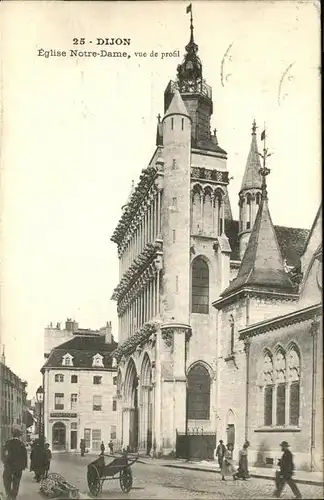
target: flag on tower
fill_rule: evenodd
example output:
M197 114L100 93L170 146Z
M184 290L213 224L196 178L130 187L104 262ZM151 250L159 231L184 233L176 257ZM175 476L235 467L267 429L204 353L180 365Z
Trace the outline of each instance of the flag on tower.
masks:
M192 4L189 4L186 9L186 13L192 12Z
M266 134L265 129L261 134L261 141L264 140L265 140Z

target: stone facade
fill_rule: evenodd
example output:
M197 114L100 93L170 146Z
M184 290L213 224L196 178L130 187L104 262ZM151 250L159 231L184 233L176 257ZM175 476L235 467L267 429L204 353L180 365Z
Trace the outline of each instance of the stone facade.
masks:
M169 82L165 92L164 119L158 118L156 149L148 167L143 170L138 185L134 187L111 239L117 244L120 267L120 280L111 297L116 300L119 319L119 347L113 354L118 364L117 391L117 438L118 446L160 454L167 454L176 452L178 434L187 434L193 429L213 434L215 440L222 439L234 442L236 451L250 437L248 396L251 347L240 335L240 331L255 323L294 311L301 295L288 274L295 268L298 275L305 242L310 231L273 226L269 214L262 177L254 122L250 150L238 199L241 208L239 221L233 221L227 188L229 179L226 163L227 153L219 146L217 136L208 129L213 108L211 89L202 78L201 66L192 34L183 63L178 69L178 82ZM265 262L258 264L260 269L268 264L270 280L257 285L256 289L243 288L223 297L234 281L243 282L250 273L244 271L249 262L243 263L245 254L259 262L261 257L253 254L255 221L258 217L258 239L265 245L269 237L274 243L264 247Z
M22 380L6 365L4 355L2 355L0 361L0 444L11 437L11 430L14 425L18 425L21 429L23 433L23 439L26 440L26 412L27 382Z
M117 401L116 397L117 379L116 369L110 352L116 349L118 344L114 341L111 332L111 323L100 333L82 329L74 332L71 339L59 345L52 349L42 369L43 377L44 401L43 417L44 421L44 433L53 451L72 451L79 450L80 439L85 439L87 450L96 452L100 450L100 445L102 440L107 448L111 438L116 444L117 410Z

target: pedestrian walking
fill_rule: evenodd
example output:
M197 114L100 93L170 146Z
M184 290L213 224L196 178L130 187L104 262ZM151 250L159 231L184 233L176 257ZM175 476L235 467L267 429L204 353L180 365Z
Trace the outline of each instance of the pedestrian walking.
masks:
M286 483L289 485L292 491L296 498L301 499L302 497L301 493L296 483L292 477L294 470L293 456L289 448L289 443L283 440L280 444L283 453L281 457L278 462L278 465L280 469L276 474L276 489L274 495L279 498L284 487Z
M80 441L80 447L81 457L84 457L85 453L85 441L86 440L82 439Z
M100 446L101 454L102 455L104 455L105 450L105 446L103 441L102 441Z
M110 451L111 456L113 453L113 449L114 445L112 440L110 440L110 442L108 444Z
M216 457L217 458L220 470L221 469L222 469L223 462L226 449L225 445L223 444L223 440L219 440L219 443L216 449L215 448L214 458L216 461Z
M12 428L12 438L6 441L2 449L2 460L4 464L3 479L4 486L7 497L8 500L15 500L18 495L22 472L27 466L27 451L25 446L21 439L22 431L17 427Z
M46 479L48 476L48 472L50 469L50 463L52 458L52 454L48 443L46 443L45 446L45 459L46 457L45 466L45 473L44 475Z
M40 437L35 443L33 451L32 461L32 465L31 469L35 472L35 478L37 482L44 478L46 466L47 458L45 447L45 441L43 437Z
M239 452L239 463L238 470L236 474L236 479L240 478L241 479L245 480L249 477L248 466L248 448L250 444L247 440L243 445L242 449Z
M229 443L225 452L222 465L221 474L221 478L224 482L225 481L225 477L230 476L232 476L234 481L236 479L235 474L235 469L233 463L233 444Z

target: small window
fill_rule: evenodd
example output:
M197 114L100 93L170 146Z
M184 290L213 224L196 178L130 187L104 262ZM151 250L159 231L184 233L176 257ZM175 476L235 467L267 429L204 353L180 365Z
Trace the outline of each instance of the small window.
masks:
M173 208L175 208L176 210L177 206L177 197L173 197L172 200L172 204Z
M112 425L110 428L110 438L113 440L117 439L116 438L116 425Z
M102 399L100 395L94 395L93 398L93 411L101 411L102 409Z
M171 118L171 130L175 129L174 128L174 118Z
M100 449L101 440L101 430L99 429L93 429L92 432L92 450L97 451L101 450Z
M68 353L64 355L62 359L62 365L67 366L73 366L73 356L72 356Z
M94 376L93 379L93 384L98 385L100 385L102 382L102 377L100 376Z
M71 383L78 383L78 376L76 375L72 375L71 378Z
M71 394L71 410L72 410L76 409L78 396L75 392L74 394Z
M204 260L198 257L193 261L192 270L192 312L195 313L208 314L209 310L209 269L207 264Z
M61 383L64 382L64 375L62 374L56 374L55 377L55 382Z
M184 127L184 118L182 118L181 124L181 128L183 131Z
M113 411L117 411L117 401L115 400L113 400L113 408L112 406Z
M117 376L114 376L113 379L113 385L117 385Z
M176 165L177 167L176 162L176 161L174 158L172 161L172 168L173 170L176 169Z
M84 434L85 446L86 448L90 448L91 436L91 429L87 428L84 429Z
M95 367L104 367L103 362L103 356L102 356L98 353L94 356L93 357L93 361L92 366Z
M64 393L55 393L54 404L55 410L63 410L64 408Z

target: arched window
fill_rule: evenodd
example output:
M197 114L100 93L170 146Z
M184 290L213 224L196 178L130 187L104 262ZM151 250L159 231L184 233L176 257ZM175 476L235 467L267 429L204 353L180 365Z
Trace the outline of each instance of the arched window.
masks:
M287 358L288 364L288 372L289 394L289 424L294 426L298 426L299 422L300 404L300 358L296 348L294 347L289 350Z
M202 258L198 257L193 261L192 270L192 313L199 313L208 314L209 310L209 269L207 264Z
M55 382L64 382L64 375L62 374L55 374Z
M265 353L263 361L263 381L265 385L264 388L264 426L272 426L273 398L273 365L272 358L270 353Z
M197 364L189 371L188 378L188 419L197 420L208 420L210 415L210 377L207 369L203 365Z
M276 394L276 425L280 426L285 425L286 417L286 413L285 409L286 405L286 362L284 352L281 350L277 350L275 357L275 372Z

